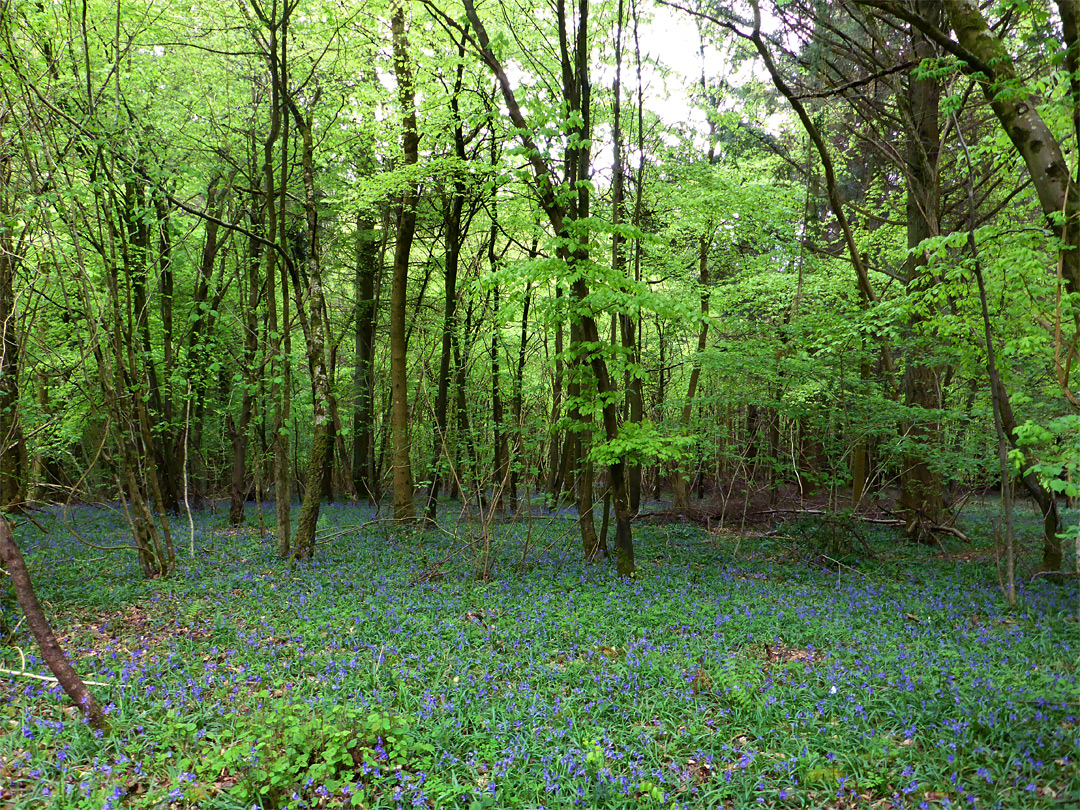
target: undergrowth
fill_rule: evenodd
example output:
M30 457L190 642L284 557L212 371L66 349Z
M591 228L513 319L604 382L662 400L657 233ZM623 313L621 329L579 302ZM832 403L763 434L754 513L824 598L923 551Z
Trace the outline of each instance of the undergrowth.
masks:
M111 732L93 733L52 683L0 675L0 805L15 808L300 808L823 807L1069 807L1080 797L1077 583L1037 578L1021 588L1021 605L1010 611L1001 599L985 517L975 511L967 527L975 546L915 547L898 542L894 529L862 525L857 542L840 543L834 521L819 529L804 523L770 537L705 532L685 525L635 524L639 572L630 582L616 579L612 565L582 563L571 520L557 513L494 526L494 580L480 583L467 541L483 528L465 523L425 533L372 522L370 509L342 505L324 507L316 559L292 566L273 557L273 542L250 528L229 529L222 515L198 514L195 558L183 553L173 578L145 583L130 552L109 553L80 544L115 545L125 532L122 516L89 507L72 511L69 531L49 512L17 528L37 586L69 654L110 712ZM6 667L46 673L24 628L1 654Z

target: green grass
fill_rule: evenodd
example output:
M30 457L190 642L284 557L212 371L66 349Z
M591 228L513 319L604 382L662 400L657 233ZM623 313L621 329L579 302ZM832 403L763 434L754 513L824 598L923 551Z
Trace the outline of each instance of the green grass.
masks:
M839 552L835 526L800 523L771 538L708 533L689 526L635 524L639 574L620 582L611 564L584 565L572 521L558 513L493 528L497 549L493 582L477 582L471 546L483 529L465 522L426 534L370 523L371 511L353 506L325 507L315 562L291 567L273 558L273 541L224 526L224 515L198 514L195 560L184 553L171 580L144 582L131 552L107 553L80 544L53 514L36 516L46 534L26 523L17 530L39 591L73 661L109 708L112 730L96 736L52 684L0 675L0 805L14 808L195 807L675 808L720 807L1075 807L1080 796L1077 583L1037 579L1021 588L1022 604L1010 611L999 594L986 512L968 511L974 546L948 545L963 558L943 560L940 549L907 546L883 528L857 527L875 555ZM75 509L70 523L83 538L100 546L125 542L123 518L102 509ZM27 654L27 671L47 674L21 629L14 642ZM2 666L20 669L19 652L7 646Z

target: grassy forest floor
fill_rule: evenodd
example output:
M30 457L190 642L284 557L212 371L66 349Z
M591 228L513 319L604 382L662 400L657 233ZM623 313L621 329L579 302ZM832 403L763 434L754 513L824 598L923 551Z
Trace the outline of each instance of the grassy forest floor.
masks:
M1025 582L1017 609L1008 609L999 591L990 527L994 508L968 505L961 523L974 543L921 548L898 541L895 527L857 527L868 548L846 542L836 520L806 519L767 532L710 532L694 525L640 521L635 528L639 573L633 581L618 581L612 564L583 564L571 514L546 512L490 526L496 553L491 582L476 581L474 551L485 529L465 521L440 532L403 531L373 520L368 507L325 506L315 561L289 567L255 529L229 529L225 511L195 514L195 558L189 558L186 519L172 521L181 559L170 580L143 582L133 553L88 547L124 545L127 532L122 513L86 506L62 512L44 512L16 529L35 583L68 653L110 713L111 732L94 734L52 683L0 674L0 807L114 808L397 807L521 808L1080 807L1080 634L1077 580ZM25 671L47 675L29 636L20 628L13 642L26 653ZM1025 509L1021 535L1035 556L1037 522ZM0 648L4 668L23 668L16 645Z

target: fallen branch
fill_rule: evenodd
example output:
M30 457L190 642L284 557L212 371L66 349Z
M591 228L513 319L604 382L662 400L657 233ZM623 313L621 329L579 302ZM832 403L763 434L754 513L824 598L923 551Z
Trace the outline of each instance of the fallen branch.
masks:
M53 683L59 683L58 679L53 676L46 676L22 671L0 668L0 673L18 677L33 679ZM106 687L111 685L107 683L88 680L82 682L87 685Z

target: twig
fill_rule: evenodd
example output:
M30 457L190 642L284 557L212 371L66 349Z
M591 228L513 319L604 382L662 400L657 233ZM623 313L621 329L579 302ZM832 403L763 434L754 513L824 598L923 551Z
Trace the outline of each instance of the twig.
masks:
M387 518L382 519L376 518L375 519L338 531L325 535L319 539L316 545L320 546L328 544L330 541L343 536L355 533L369 526L390 522L391 519Z
M1063 578L1080 577L1080 571L1048 570L1043 571L1038 571L1033 574L1028 581L1029 584L1035 581L1038 577L1047 576L1053 576Z
M4 668L0 668L0 673L2 673L17 677L23 677L53 683L58 683L58 678L51 676L45 676L23 671L12 670ZM109 687L112 684L88 680L84 680L83 683L94 686Z

